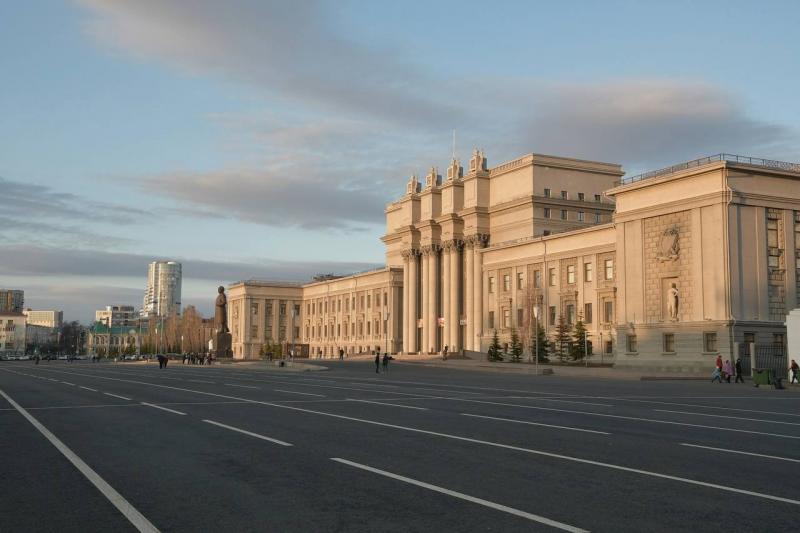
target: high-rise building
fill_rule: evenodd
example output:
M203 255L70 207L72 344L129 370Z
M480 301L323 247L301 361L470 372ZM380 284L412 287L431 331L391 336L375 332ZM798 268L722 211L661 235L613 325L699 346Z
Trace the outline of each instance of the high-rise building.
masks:
M138 325L136 312L134 306L118 305L108 306L103 310L97 310L95 314L95 321L107 326L116 327L133 327Z
M27 316L27 324L30 326L40 326L48 328L61 328L63 321L63 312L55 310L37 310L27 309L22 312Z
M167 316L181 313L181 300L182 268L180 263L172 261L156 261L149 264L148 273L148 280L143 302L142 316Z
M0 289L0 312L5 312L20 313L23 311L24 299L24 290L6 289Z

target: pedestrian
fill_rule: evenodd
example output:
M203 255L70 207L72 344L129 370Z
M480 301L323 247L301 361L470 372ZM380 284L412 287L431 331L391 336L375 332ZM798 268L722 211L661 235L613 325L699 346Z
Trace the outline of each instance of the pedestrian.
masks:
M733 374L733 370L729 360L726 360L725 363L723 373L727 383L731 383L731 378Z
M376 353L375 358L375 369L376 373L380 373L380 365L381 361L380 354L378 353Z
M721 371L719 367L715 366L712 374L712 378L711 382L717 381L722 384L722 380Z
M798 366L798 364L793 358L791 361L790 367L792 374L791 380L790 383L794 383L796 382L800 383L800 379L798 379L798 371L800 370L800 366Z
M719 370L721 374L723 370L723 362L721 356L722 355L718 355L716 359L715 365Z
M388 373L388 369L390 356L389 356L388 352L385 352L383 356L382 364L383 368L384 373Z
M341 347L339 350L339 356L340 360L343 360L344 358L344 351Z
M744 381L742 367L741 357L737 357L735 364L736 376L735 383L740 383L738 382L744 383Z
M442 353L443 360L447 360L448 350L448 345L445 345Z

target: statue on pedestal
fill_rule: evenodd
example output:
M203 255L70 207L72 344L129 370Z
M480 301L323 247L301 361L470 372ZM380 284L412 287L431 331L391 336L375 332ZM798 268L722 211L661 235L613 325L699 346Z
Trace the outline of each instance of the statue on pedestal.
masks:
M671 320L675 321L678 320L679 302L679 292L677 288L675 283L671 283L671 287L667 290L667 298L668 312Z
M215 340L214 345L216 358L232 356L231 345L232 344L227 322L227 300L223 286L218 286L218 295L215 302L215 316L214 320L215 332Z

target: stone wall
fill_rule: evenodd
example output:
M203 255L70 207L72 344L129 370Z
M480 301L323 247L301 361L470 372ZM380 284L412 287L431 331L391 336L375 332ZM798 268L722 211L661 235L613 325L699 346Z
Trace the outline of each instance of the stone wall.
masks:
M691 320L693 303L693 282L691 274L692 252L691 212L687 210L644 219L645 298L646 322L653 323L670 321L666 309L666 293L667 285L672 279L676 283L679 294L678 321ZM667 248L670 241L668 231L677 231L677 254L671 254Z

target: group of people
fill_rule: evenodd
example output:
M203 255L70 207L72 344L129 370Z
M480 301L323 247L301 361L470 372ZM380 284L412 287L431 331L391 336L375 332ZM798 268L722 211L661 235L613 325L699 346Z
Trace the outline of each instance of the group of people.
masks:
M375 368L376 373L380 373L380 368L382 364L384 374L388 372L389 361L391 358L387 352L385 352L382 359L379 351L374 351L375 357L374 362L375 360Z
M735 383L744 383L741 358L737 358L735 365L735 374L729 359L723 363L722 357L718 355L716 361L714 370L712 374L712 383L716 381L720 383L724 381L731 384L731 377L735 376Z
M183 355L183 359L182 364L203 365L211 365L212 360L210 354L187 353Z

